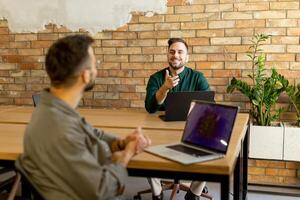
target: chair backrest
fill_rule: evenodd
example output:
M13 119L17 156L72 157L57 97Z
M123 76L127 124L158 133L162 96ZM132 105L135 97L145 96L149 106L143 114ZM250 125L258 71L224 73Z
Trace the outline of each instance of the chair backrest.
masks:
M26 175L24 175L22 171L18 171L19 174L20 172L21 178L22 189L26 191L22 191L22 197L24 193L25 194L27 194L23 196L28 197L31 199L36 200L44 200L44 199L41 195L27 178Z
M32 97L34 106L35 108L38 104L40 100L40 94L33 94Z

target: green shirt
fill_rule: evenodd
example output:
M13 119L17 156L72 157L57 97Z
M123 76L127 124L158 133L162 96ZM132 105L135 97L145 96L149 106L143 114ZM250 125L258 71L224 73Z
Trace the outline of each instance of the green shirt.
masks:
M203 75L202 73L187 67L185 67L185 69L179 74L179 78L180 80L178 85L170 90L169 92L190 91L205 91L209 90L209 85L206 79ZM145 107L146 109L149 113L153 113L159 110L164 110L165 108L165 104L159 105L156 99L156 98L155 94L164 83L165 79L165 71L170 67L167 67L151 75L146 88L147 94L146 92Z

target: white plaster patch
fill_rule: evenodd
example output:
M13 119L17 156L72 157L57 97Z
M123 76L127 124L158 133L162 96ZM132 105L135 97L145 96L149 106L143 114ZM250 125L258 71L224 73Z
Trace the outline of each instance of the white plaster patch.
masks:
M32 0L0 0L0 18L4 18L8 20L9 29L13 32L37 32L43 30L45 25L51 23L58 25L62 25L73 31L77 31L80 29L84 29L93 34L103 30L113 30L129 22L132 16L131 12L163 13L167 12L167 0L50 0L38 0L40 1Z

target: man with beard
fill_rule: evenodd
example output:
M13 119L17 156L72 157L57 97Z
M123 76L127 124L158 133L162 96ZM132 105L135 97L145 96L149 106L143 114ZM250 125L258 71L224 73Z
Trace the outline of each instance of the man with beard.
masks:
M79 103L85 91L92 89L97 75L96 60L92 47L93 40L91 37L83 35L73 35L60 39L51 46L46 56L46 70L50 79L51 85L49 89L45 89L42 93L40 103L34 111L31 120L26 129L24 140L24 153L20 156L16 162L16 167L27 177L44 199L51 200L56 200L60 199L69 200L95 199L108 200L115 199L124 191L125 178L127 175L126 167L131 158L142 151L146 147L150 144L150 140L141 133L141 129L137 128L134 132L123 139L117 138L103 131L94 128L75 110Z
M185 66L188 61L188 46L184 40L180 38L172 38L168 40L168 52L167 59L168 57L169 66L151 75L147 85L147 90L145 102L145 108L149 113L153 113L159 110L165 110L164 102L169 92L188 91L205 91L209 90L209 85L202 73L192 69ZM185 196L185 200L199 200L203 189L205 186L205 182L192 181L190 189ZM148 179L152 189L153 195L153 200L159 200L163 198L163 194L160 179L152 178Z

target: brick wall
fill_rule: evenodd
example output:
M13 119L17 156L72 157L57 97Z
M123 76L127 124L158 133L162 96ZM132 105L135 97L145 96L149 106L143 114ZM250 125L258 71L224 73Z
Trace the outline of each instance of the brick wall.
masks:
M212 89L216 91L216 101L238 105L243 109L249 108L246 98L239 94L231 95L225 93L226 87L233 76L247 80L247 75L251 68L249 61L245 54L249 46L251 37L256 33L263 33L273 35L263 47L266 53L267 68L274 67L289 79L291 83L300 83L300 47L299 43L300 29L300 9L298 0L193 0L193 3L188 5L184 0L168 0L168 8L167 13L145 18L144 13L135 13L130 23L125 25L117 30L101 32L94 36L96 40L94 47L97 58L102 61L98 69L98 76L95 89L84 96L83 106L126 108L144 108L145 90L149 75L166 66L167 39L171 37L184 37L190 46L190 59L189 66L203 72L210 84ZM65 27L58 28L51 24L47 25L45 30L38 33L17 34L9 31L7 21L0 19L0 104L32 105L31 95L50 85L44 70L44 57L48 47L57 39L71 32ZM249 177L251 182L300 184L300 180L296 175L296 169L300 168L296 163L284 162L251 161ZM278 106L289 107L285 99ZM293 168L289 168L292 164Z

